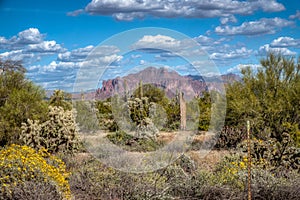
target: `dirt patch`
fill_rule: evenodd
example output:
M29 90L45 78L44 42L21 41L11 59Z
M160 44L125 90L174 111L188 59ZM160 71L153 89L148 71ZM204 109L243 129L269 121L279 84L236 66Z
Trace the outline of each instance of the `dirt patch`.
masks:
M175 133L171 132L160 132L157 137L157 139L158 141L166 144L172 141L175 137Z
M208 152L200 151L191 151L187 152L187 154L190 158L194 160L198 167L199 167L206 170L210 170L212 171L220 160L225 157L225 156L230 154L230 152L226 150L212 150Z

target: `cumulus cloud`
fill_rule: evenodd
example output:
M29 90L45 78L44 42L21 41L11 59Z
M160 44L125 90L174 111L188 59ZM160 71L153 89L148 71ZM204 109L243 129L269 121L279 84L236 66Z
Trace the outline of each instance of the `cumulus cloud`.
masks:
M37 28L29 28L29 29L19 32L17 35L10 38L0 37L0 49L9 50L13 50L22 48L27 45L33 44L37 44L42 42L45 36L44 34L41 34Z
M217 39L212 38L204 35L200 35L197 37L193 39L198 42L200 46L204 47L210 47L214 46L219 45L226 40L225 38ZM205 49L207 48L203 48Z
M53 88L53 85L48 83L53 83L56 88L63 88L70 91L72 90L72 85L76 80L87 84L96 80L100 78L101 74L101 70L113 68L115 63L120 61L123 57L116 53L120 51L117 47L113 46L100 46L96 48L90 44L89 46L58 54L58 57L56 61L52 61L48 64L44 65L32 65L28 67L28 76L41 85L47 89ZM80 68L80 72L79 77L77 73Z
M232 23L236 23L237 21L237 19L232 15L228 16L230 17L221 17L220 20L221 24L223 25L227 24L231 22Z
M59 61L68 62L76 62L83 61L94 48L94 46L92 45L90 45L83 48L73 49L75 50L65 52L63 53L59 53L58 55L58 59Z
M230 68L225 72L230 73L240 73L241 71L242 70L248 68L252 69L252 70L256 71L263 66L259 65L260 64L239 64L235 66L231 68Z
M168 36L157 34L159 35L146 35L144 36L134 44L132 46L133 49L162 49L178 50L182 45L181 41L180 41Z
M92 0L85 8L85 12L86 12L92 15L110 15L119 20L127 20L127 21L148 16L171 18L179 17L194 18L228 17L237 14L246 15L253 14L256 10L261 10L269 12L275 12L284 10L286 8L275 0L256 0L248 1L226 0L187 0L183 1L179 0L107 0ZM71 16L75 16L82 13L82 9L67 13Z
M210 58L214 60L234 59L241 58L248 58L252 54L252 50L250 50L245 47L240 47L242 48L229 50L222 52L217 52L210 54Z
M257 21L245 22L238 26L231 27L227 25L225 26L219 26L215 28L215 32L218 34L223 35L257 35L268 34L272 34L276 33L277 30L281 28L293 25L293 22L288 20L276 17L274 18L263 18Z
M227 40L224 38L216 39L203 35L198 36L192 40L178 40L168 36L160 35L153 35L155 36L146 35L135 43L132 47L138 48L142 51L155 54L155 59L162 61L169 61L170 58L178 56L182 57L191 58L191 57L195 58L199 57L199 59L204 58L210 59L214 61L219 65L223 65L227 64L235 59L241 59L248 58L253 54L253 50L247 48L242 44L233 45L223 44ZM195 41L200 45L195 47Z
M271 52L279 53L283 55L289 56L293 56L297 53L290 50L287 48L272 47L268 44L264 44L266 45L261 46L258 51L258 54L264 56Z
M21 50L12 50L12 51L1 53L0 52L0 57L5 60L26 60L30 61L30 60L34 59L34 53L24 52Z
M37 28L30 28L20 32L16 36L12 36L11 38L0 37L0 50L2 50L1 57L5 58L3 59L21 60L25 63L32 62L38 60L40 60L42 56L49 55L66 51L67 50L60 45L61 44L57 44L54 40L49 41L45 40L45 34L41 34Z
M29 52L33 52L48 53L56 53L65 51L67 49L64 49L61 45L56 43L56 41L52 41L54 40L50 41L43 41L40 43L36 44L32 44L28 45L27 51Z
M280 37L276 39L271 42L270 46L273 47L280 47L278 48L287 47L300 47L300 39L296 39L289 37Z
M131 46L131 48L137 51L142 51L144 52L158 54L156 57L157 59L162 60L165 58L175 57L180 56L186 57L195 56L200 56L205 55L205 53L201 48L194 44L197 44L196 40L190 39L183 39L181 40L175 39L169 36L163 35L157 34L159 35L146 35L144 36Z

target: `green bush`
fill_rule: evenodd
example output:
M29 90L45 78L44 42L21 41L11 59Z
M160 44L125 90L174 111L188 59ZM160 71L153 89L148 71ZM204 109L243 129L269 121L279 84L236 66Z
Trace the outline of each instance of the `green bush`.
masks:
M72 110L72 105L70 101L71 101L71 94L69 94L61 90L54 90L53 94L50 97L49 101L49 105L58 107L62 107L65 110Z
M102 101L98 101L96 102L97 114L99 121L100 128L108 130L114 132L112 131L117 131L119 128L112 111L112 103L110 98L106 99L108 100Z
M282 135L285 131L293 135L294 141L299 142L300 106L300 59L296 60L295 58L273 53L270 53L267 57L261 60L261 67L257 71L254 71L249 68L242 70L243 78L242 82L235 82L227 86L226 97L227 95L227 102L226 125L231 126L245 126L245 123L248 119L251 123L251 131L257 138L267 140L271 137L277 139L280 143L283 139Z
M163 147L164 143L158 141L153 139L147 138L139 138L128 134L123 131L116 131L118 132L108 134L107 137L111 142L129 151L134 151L141 152L154 151L162 147Z
M73 104L73 108L76 112L76 122L79 128L80 132L85 133L92 133L98 130L99 130L99 121L97 117L97 116L99 113L95 107L94 109L94 102L90 101L75 101Z

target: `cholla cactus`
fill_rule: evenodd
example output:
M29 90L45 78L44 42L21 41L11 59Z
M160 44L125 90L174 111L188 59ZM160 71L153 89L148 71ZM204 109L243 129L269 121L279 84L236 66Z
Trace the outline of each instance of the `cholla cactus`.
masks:
M150 118L151 116L151 112L153 104L149 103L148 99L147 97L144 97L140 98L135 98L131 100L128 101L128 108L130 112L130 116L131 120L135 123L136 129L136 137L142 138L146 137L147 138L155 138L159 131L158 130L155 126L152 119Z
M21 141L28 146L32 147L36 149L46 148L49 152L53 153L61 151L66 152L72 152L78 149L79 147L78 130L76 126L75 117L72 111L68 110L64 111L63 107L49 106L48 120L42 123L28 119L28 122L22 124L22 133L20 137Z

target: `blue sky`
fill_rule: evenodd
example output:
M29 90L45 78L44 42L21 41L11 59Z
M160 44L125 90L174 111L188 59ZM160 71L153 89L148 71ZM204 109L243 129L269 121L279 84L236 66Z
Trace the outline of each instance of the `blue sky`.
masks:
M188 43L184 40L188 38L195 40L203 52L207 55L206 59L214 63L220 73L238 73L242 67L249 66L255 69L259 67L259 60L265 56L268 51L279 51L285 55L298 57L300 50L300 7L296 0L277 1L273 0L251 0L247 1L229 0L100 0L83 0L79 1L61 0L48 1L44 0L11 1L7 0L0 0L0 58L5 59L21 60L28 71L27 76L35 82L47 89L62 89L71 91L80 69L87 64L87 57L92 52L96 53L99 65L108 67L105 73L89 68L96 77L105 79L128 73L139 66L153 65L171 67L183 74L193 73L193 65L182 58L173 56L180 51L181 55L192 54L191 50L184 51ZM133 40L126 36L114 35L137 28L143 28L132 32ZM121 49L122 45L139 48L125 53ZM146 27L154 27L154 31L147 32ZM154 53L153 49L161 49ZM114 43L113 38L120 42ZM204 71L202 75L206 75Z

